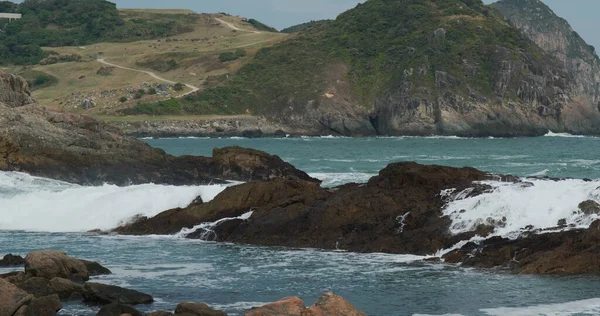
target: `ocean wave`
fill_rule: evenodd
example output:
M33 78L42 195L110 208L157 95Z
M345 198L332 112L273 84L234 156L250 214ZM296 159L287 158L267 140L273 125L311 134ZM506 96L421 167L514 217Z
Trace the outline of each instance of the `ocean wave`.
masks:
M556 228L559 221L565 220L568 228L587 228L595 220L600 217L596 214L585 215L580 211L578 205L582 202L588 200L600 202L600 181L588 181L573 179L557 181L538 179L526 179L526 183L512 183L489 181L482 182L482 184L490 185L494 190L473 197L463 198L468 192L453 193L454 199L449 202L442 213L452 219L451 232L457 234L475 230L478 225L485 224L495 225L495 229L492 235L513 238L517 238L527 226L528 230Z
M372 177L377 174L358 172L349 172L347 173L310 173L309 175L314 178L318 179L322 181L322 186L327 187L331 187L353 182L358 183L364 183L368 181Z
M547 131L549 132L543 136L548 137L556 137L575 138L585 138L589 136L579 135L575 135L567 133L555 133L551 131Z
M113 228L137 215L148 216L154 216L163 211L174 208L187 206L196 196L201 196L205 202L211 200L227 186L223 185L199 186L173 186L148 184L120 187L113 185L106 185L94 187L86 187L53 180L35 177L20 173L0 172L0 230L14 230L56 232L83 232L94 229L108 230Z

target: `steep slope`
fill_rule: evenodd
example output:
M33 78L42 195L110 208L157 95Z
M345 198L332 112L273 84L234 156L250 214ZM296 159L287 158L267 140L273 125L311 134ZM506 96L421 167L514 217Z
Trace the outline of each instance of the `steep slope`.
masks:
M415 135L448 134L479 136L540 135L548 130L578 133L594 133L600 116L596 107L590 107L576 91L573 80L560 61L545 53L514 28L506 24L499 13L478 0L370 0L342 14L334 21L319 25L273 47L260 50L254 60L235 75L225 78L222 85L186 99L185 109L189 112L211 109L221 112L261 114L274 121L287 125L292 132L319 133L338 133L344 135Z
M304 31L314 26L325 23L331 21L329 20L320 20L314 21L307 22L300 24L291 26L281 30L281 33L286 33L290 34L299 32Z
M566 20L556 15L549 7L539 0L501 0L491 5L505 16L509 23L519 29L529 38L544 50L563 62L567 70L571 73L575 80L577 93L586 96L591 104L600 105L600 61L593 46L588 45L570 25Z

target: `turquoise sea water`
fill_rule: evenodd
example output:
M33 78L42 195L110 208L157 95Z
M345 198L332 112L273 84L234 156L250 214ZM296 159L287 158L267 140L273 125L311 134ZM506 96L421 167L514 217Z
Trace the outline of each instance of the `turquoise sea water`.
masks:
M210 200L222 187L170 187L149 184L122 188L106 185L102 187L83 187L16 173L0 173L0 253L25 254L36 249L61 249L76 257L97 260L113 270L113 275L100 277L95 280L140 290L153 295L157 303L137 308L146 311L160 309L172 310L181 301L205 302L232 315L242 315L244 310L290 295L298 295L310 304L323 292L332 290L348 299L359 309L370 315L600 315L600 277L556 277L518 276L441 264L423 263L413 256L377 254L359 254L302 249L291 249L222 244L183 240L172 236L130 237L90 235L82 232L95 227L110 228L138 213L153 215L166 208L186 205L199 193ZM515 208L507 211L541 214L570 206L570 198L577 199L595 194L600 185L600 138L542 137L517 139L394 138L364 139L326 138L272 139L155 139L145 141L174 155L193 154L210 155L212 148L236 145L261 149L280 156L285 160L332 185L353 181L365 181L390 162L406 160L455 166L471 166L497 173L509 173L524 176L572 177L594 179L592 183L580 181L536 182L536 192L503 192L481 207L507 209L503 205L495 206L509 195L512 203L536 202L523 210ZM96 308L69 302L59 315L95 315ZM517 213L514 219L527 217ZM527 219L534 222L541 215ZM0 268L0 273L14 270ZM587 190L580 198L577 192Z

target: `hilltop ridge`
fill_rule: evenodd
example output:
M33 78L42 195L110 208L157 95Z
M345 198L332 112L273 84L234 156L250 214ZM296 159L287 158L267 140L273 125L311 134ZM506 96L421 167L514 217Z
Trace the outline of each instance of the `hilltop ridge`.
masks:
M460 1L456 0L370 0L338 16L336 20L318 25L272 47L260 50L252 61L217 86L186 98L185 107L191 114L197 109L264 115L270 120L307 133L331 133L352 136L385 135L426 135L507 136L540 135L550 130L577 133L596 133L600 117L597 108L585 102L574 84L573 77L559 60L546 53L515 28L505 23L502 15L479 0Z

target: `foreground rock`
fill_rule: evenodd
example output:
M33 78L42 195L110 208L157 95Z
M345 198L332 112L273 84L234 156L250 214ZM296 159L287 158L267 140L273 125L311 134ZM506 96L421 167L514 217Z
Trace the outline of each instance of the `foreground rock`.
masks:
M22 78L0 71L0 171L20 171L40 176L82 184L94 184L111 183L123 185L145 183L173 184L177 185L217 183L222 179L245 181L251 180L268 180L274 177L290 177L313 181L317 181L278 158L260 151L231 148L215 152L216 158L186 156L174 157L159 149L152 148L144 142L124 135L118 130L105 125L89 117L53 111L35 103L31 97L27 84Z
M134 313L135 309L126 307L125 305L148 304L153 301L151 296L137 291L110 285L90 282L84 283L90 276L110 273L110 271L96 262L78 259L68 256L64 252L53 250L43 250L30 253L25 258L25 272L21 271L0 275L0 316L54 316L62 307L61 300L74 301L79 301L94 305L116 305L103 308L100 315L120 315L126 313L133 315L142 315Z
M319 298L318 301L308 308L307 308L302 300L297 297L289 297L281 300L252 310L244 314L246 316L303 316L307 315L322 316L365 316L365 314L357 310L346 300L340 296L338 296L331 292L328 292Z
M103 306L100 310L95 316L120 316L124 315L137 316L142 316L144 315L133 307L128 305L117 303L113 303L108 305Z

